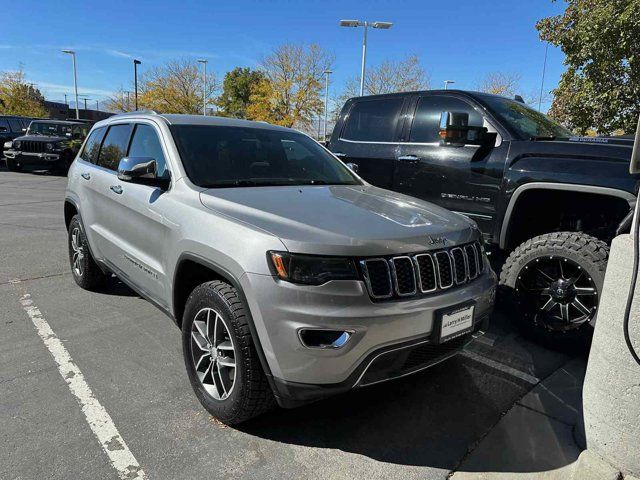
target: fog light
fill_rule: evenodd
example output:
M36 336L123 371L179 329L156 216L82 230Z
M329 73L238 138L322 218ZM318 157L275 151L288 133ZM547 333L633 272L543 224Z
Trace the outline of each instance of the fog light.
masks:
M310 329L302 329L298 332L301 343L307 348L332 349L337 349L343 347L348 342L354 331L336 330Z

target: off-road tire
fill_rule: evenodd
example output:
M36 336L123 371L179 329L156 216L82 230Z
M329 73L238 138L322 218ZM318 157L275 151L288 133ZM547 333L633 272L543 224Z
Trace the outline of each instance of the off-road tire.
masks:
M10 159L5 157L7 169L10 171L14 172L18 172L22 171L23 167L23 165L19 163L16 162L15 159Z
M275 405L275 399L260 362L249 327L249 313L235 288L224 282L216 280L204 283L195 288L187 300L183 316L182 329L183 357L190 381L197 398L209 413L224 424L231 425L242 423L267 411ZM227 398L219 401L206 391L197 375L196 368L192 359L192 344L191 340L192 324L198 312L207 307L218 312L228 327L235 349L236 375L233 389Z
M551 331L541 325L536 324L522 307L520 294L515 290L518 278L525 266L537 258L552 256L566 258L576 263L589 275L596 287L598 294L598 300L601 295L609 252L609 247L605 242L581 232L555 232L534 237L524 242L511 252L503 265L499 282L499 299L502 306L508 308L516 323L527 335L532 336L536 340L549 346L563 348L570 344L578 346L588 344L592 336L597 313L590 321L584 323L578 328L565 332Z
M108 276L101 269L92 257L80 216L76 214L71 220L68 229L68 244L69 258L72 275L77 285L86 290L94 291L103 286ZM79 274L74 266L74 256L76 252L73 247L73 236L77 233L79 242L83 252L82 258L79 260L81 268L81 274Z

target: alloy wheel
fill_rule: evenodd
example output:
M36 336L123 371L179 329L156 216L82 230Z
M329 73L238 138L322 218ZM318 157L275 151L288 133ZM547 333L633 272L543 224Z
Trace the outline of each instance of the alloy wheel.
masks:
M551 331L566 332L578 328L585 323L590 321L596 313L598 301L598 291L595 283L589 274L577 263L570 259L559 256L547 256L537 258L527 263L519 273L515 286L520 297L524 300L521 304L525 309L525 314L533 317L533 321Z
M222 316L212 308L203 308L195 316L191 329L191 341L192 359L195 370L200 381L207 393L217 400L226 400L232 392L236 381L236 356L235 347L228 327Z
M74 272L78 277L82 277L84 271L83 267L83 263L85 255L85 248L79 227L75 227L71 234L71 246L73 251L72 258L72 267Z

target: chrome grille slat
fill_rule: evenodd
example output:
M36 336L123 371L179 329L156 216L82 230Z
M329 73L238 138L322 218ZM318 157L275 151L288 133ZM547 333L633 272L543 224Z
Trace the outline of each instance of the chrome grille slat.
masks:
M372 298L378 300L394 298L405 298L421 294L443 291L452 287L465 284L480 276L484 269L484 259L480 242L474 242L468 244L426 253L419 253L411 256L401 255L395 257L362 259L359 262L369 294Z

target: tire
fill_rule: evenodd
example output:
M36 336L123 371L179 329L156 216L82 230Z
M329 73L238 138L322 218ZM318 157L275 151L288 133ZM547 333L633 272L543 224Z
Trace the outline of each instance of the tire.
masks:
M18 172L22 171L23 167L23 165L19 163L18 163L13 159L5 158L6 160L6 165L8 170L14 172Z
M73 157L72 157L70 152L65 152L57 162L53 165L52 172L59 175L66 175L73 161Z
M275 405L273 394L259 360L248 324L248 311L234 287L222 281L210 281L195 288L188 298L183 316L182 329L183 355L188 375L197 398L209 413L222 422L228 425L239 424L265 412ZM213 355L206 353L209 348ZM215 341L212 333L216 331ZM213 348L214 343L220 348ZM229 368L232 363L236 368ZM210 361L215 357L217 361Z
M577 232L557 232L538 236L526 241L513 250L502 267L499 284L501 301L517 313L517 323L525 332L548 346L564 348L567 344L582 345L589 344L596 318L598 301L602 291L609 252L609 246L604 242L586 234Z
M87 239L78 214L71 219L68 230L68 246L70 265L73 277L78 286L86 290L92 291L97 289L105 283L107 276L100 268L93 258L90 252Z

